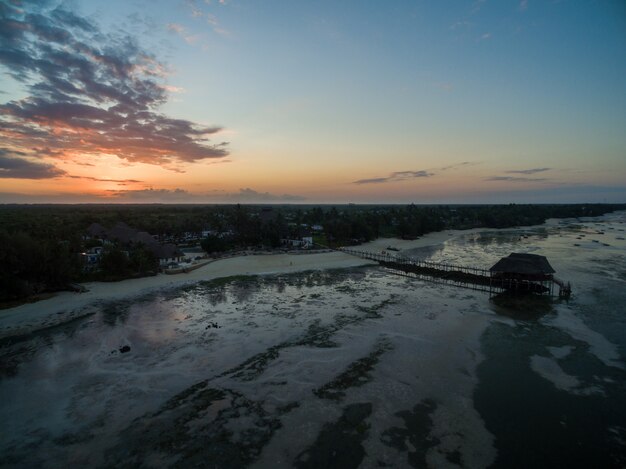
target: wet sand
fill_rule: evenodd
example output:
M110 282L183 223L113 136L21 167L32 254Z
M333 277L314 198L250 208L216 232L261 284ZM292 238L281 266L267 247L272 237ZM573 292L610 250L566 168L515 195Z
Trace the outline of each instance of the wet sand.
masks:
M89 291L84 293L62 292L52 298L7 309L0 312L0 338L25 334L32 331L62 323L90 313L86 307L92 304L135 297L156 290L173 288L201 281L240 275L257 275L299 272L311 270L346 268L371 264L371 262L338 252L331 253L292 255L288 254L243 256L215 261L191 272L174 275L159 274L156 276L125 280L117 282L95 282L83 284Z
M92 307L93 315L5 345L5 379L0 382L0 395L10 396L10 405L0 406L0 416L8 428L0 439L0 450L15 467L55 467L66 464L94 467L130 465L194 467L208 460L217 467L346 467L407 466L407 457L434 467L451 467L450 460L464 460L468 467L487 467L494 459L493 439L471 405L471 393L476 386L475 369L482 359L479 338L493 316L482 311L483 295L477 292L449 291L433 284L422 284L372 267L236 278L196 284ZM343 459L326 466L339 453Z
M26 304L0 311L0 339L16 335L22 335L42 328L49 327L89 314L88 305L106 301L126 299L159 289L166 289L202 281L239 275L257 275L300 272L311 270L346 268L373 264L374 263L340 252L299 254L257 255L242 256L215 261L191 272L174 275L160 274L156 276L112 282L95 282L83 284L89 291L84 293L62 292L53 297L33 303ZM403 240L395 238L381 238L358 246L359 250L376 252L384 250L389 246L402 250L439 245L454 237L480 231L481 230L450 230L432 233L415 240Z

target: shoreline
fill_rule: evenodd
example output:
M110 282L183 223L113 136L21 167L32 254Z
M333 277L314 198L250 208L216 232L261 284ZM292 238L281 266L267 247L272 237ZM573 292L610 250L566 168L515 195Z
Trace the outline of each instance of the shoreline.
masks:
M64 291L50 298L32 303L27 303L0 311L0 339L24 335L42 329L56 326L93 313L89 306L104 302L137 297L156 290L174 288L204 281L240 275L265 275L302 272L313 270L340 269L378 264L338 251L324 253L302 254L249 255L233 257L212 261L190 272L173 275L161 273L155 276L124 280L117 282L92 282L83 284L89 291L82 293ZM361 249L373 251L385 249L390 244L401 249L405 249L438 245L460 233L467 234L474 230L455 230L430 233L416 240L404 240L393 238L382 238L360 245Z
M170 289L200 282L239 275L266 275L301 272L315 270L339 269L378 264L338 251L320 253L302 254L245 255L214 260L190 272L171 275L161 273L155 276L124 280L116 282L92 282L83 284L89 291L81 293L64 291L50 298L5 309L0 311L0 340L28 334L38 330L59 325L93 313L89 306L105 302L132 298L161 289ZM440 245L459 236L494 230L517 230L531 228L524 226L499 229L491 228L475 228L464 230L447 230L429 233L415 240L406 240L395 238L381 238L359 245L360 250L372 252L380 252L391 246L399 251ZM556 219L550 219L541 225L533 225L534 227L548 225Z

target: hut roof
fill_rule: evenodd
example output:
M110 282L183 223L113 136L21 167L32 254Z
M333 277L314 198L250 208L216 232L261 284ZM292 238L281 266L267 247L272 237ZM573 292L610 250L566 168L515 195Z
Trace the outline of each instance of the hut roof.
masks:
M107 232L107 229L100 224L98 223L93 223L87 228L87 232L90 236L95 237L102 237L106 236Z
M492 272L500 272L526 274L548 274L555 273L555 271L544 256L533 254L513 253L501 259L489 269Z
M184 257L184 253L178 249L176 245L172 244L165 244L161 245L156 245L150 246L155 256L160 259L164 259L180 257Z
M117 240L123 243L128 243L133 241L138 230L131 228L123 222L118 222L112 229L108 231L109 238Z
M147 246L158 244L157 242L149 233L145 232L137 232L134 237L133 241L136 243L142 243Z

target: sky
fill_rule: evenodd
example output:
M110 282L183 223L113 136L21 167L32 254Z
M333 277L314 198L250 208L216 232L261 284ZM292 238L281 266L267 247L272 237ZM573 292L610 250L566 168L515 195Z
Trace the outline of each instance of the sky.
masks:
M622 0L469 0L413 1L165 0L0 0L0 203L419 203L551 203L626 202L626 3Z

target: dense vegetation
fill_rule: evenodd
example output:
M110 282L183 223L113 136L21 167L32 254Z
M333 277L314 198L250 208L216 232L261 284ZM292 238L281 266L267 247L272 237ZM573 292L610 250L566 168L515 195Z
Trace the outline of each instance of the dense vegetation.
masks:
M0 301L16 299L40 292L62 289L70 282L97 278L111 280L149 273L156 269L156 260L147 252L139 247L126 256L119 247L111 247L105 252L97 275L85 271L79 253L89 246L83 238L86 229L93 221L109 227L121 221L134 228L158 235L160 239L182 243L190 234L210 230L201 243L207 252L216 252L251 246L278 247L281 239L300 236L303 230L318 225L323 228L314 233L317 242L332 246L357 243L383 236L414 238L429 232L450 228L460 229L478 227L499 228L543 223L548 218L596 216L619 209L626 209L626 204L568 205L511 205L486 206L376 206L354 205L332 206L274 206L271 210L258 206L222 205L10 205L0 206Z

